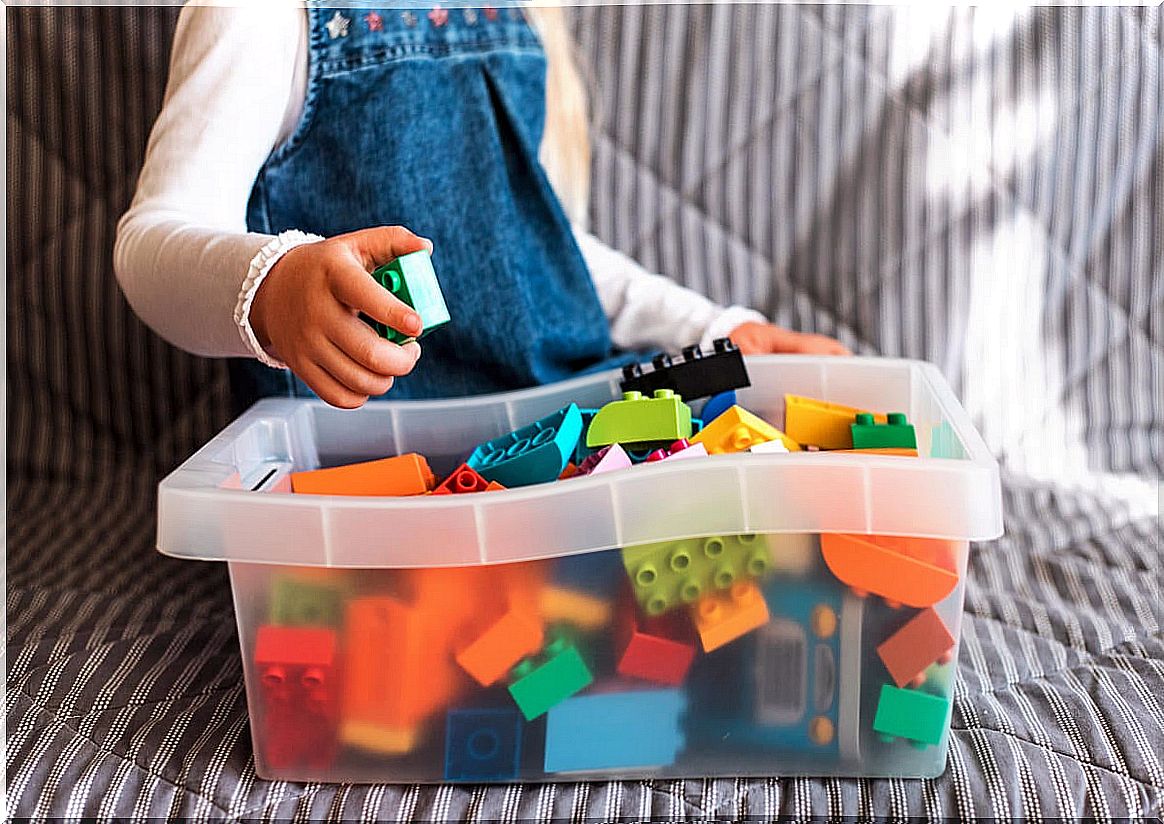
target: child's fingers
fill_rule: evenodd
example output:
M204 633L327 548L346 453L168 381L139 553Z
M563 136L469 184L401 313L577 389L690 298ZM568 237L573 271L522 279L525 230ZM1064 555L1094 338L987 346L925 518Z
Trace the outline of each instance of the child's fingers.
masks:
M368 395L355 392L342 384L321 366L312 361L305 361L297 366L295 371L319 397L328 403L339 408L354 409L364 404L368 399Z
M400 226L381 226L358 231L345 237L362 260L365 268L370 269L402 255L426 249L432 252L432 242Z
M422 330L422 324L419 316L413 309L375 281L370 274L353 264L340 267L330 279L333 295L343 303L373 318L406 335L417 336Z
M386 376L399 376L410 372L420 355L420 347L415 342L400 346L379 336L365 323L347 312L337 309L337 316L327 330L328 338L352 360L375 373Z
M319 365L334 379L351 391L365 397L382 395L390 389L393 383L393 377L389 375L379 374L368 369L356 362L332 342L328 341L321 347L317 357Z

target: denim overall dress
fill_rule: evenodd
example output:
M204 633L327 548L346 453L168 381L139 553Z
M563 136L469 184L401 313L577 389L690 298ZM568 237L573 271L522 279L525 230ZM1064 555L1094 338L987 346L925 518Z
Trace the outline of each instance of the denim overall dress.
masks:
M453 321L422 340L423 354L412 374L397 380L388 399L464 396L541 384L635 359L613 354L607 321L567 219L537 159L544 124L546 60L538 40L519 7L338 9L308 6L309 74L302 118L292 136L273 152L259 173L248 204L247 223L252 231L274 234L293 228L328 236L379 225L401 225L434 241L434 265ZM310 395L310 390L294 376L247 359L231 365L237 403L245 404L264 395Z

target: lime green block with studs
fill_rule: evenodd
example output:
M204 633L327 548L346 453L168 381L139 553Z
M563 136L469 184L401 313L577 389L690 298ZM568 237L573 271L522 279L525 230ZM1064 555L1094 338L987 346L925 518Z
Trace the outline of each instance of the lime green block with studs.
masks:
M772 553L765 536L752 534L711 536L650 544L622 549L622 559L638 603L648 615L655 616L677 607L690 604L716 591L726 589L739 580L763 577L772 567Z
M882 686L873 723L873 729L884 736L892 738L900 738L924 745L938 745L948 725L951 706L951 698L938 696L912 689L903 689L887 684Z
M559 637L549 643L542 652L540 659L526 658L509 673L512 680L509 692L526 719L532 720L544 714L550 709L593 683L593 676L574 643L567 638Z
M660 441L670 442L692 437L692 415L690 407L682 401L681 397L668 388L654 391L653 397L647 397L636 391L625 392L622 400L606 404L595 414L587 430L586 446L593 448L619 443L626 444Z
M295 626L341 626L343 619L343 594L339 589L323 584L281 576L274 581L271 594L271 620L273 624Z
M905 413L888 413L885 424L876 423L871 413L857 413L855 422L851 426L853 449L898 448L916 449L917 445L914 427L908 423Z
M438 282L429 252L423 250L401 256L373 271L372 276L378 283L415 310L421 319L422 325L421 337L450 321L450 315ZM376 329L377 333L393 342L398 343L408 340L409 336L389 327L381 322L364 318Z

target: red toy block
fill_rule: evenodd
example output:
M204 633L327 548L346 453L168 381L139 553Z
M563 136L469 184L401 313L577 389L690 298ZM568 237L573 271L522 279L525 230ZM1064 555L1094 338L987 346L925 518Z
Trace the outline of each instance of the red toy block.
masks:
M638 614L633 598L629 594L620 602L615 650L618 661L617 672L622 675L673 686L682 684L695 657L694 634L687 615L680 611L673 611L654 618L645 618Z
M435 477L424 457L414 452L403 455L377 460L316 470L291 473L291 485L293 492L303 494L322 494L356 496L397 496L420 495L432 490L435 484Z
M466 464L462 464L455 470L438 486L433 491L434 495L469 493L486 491L490 491L490 483L474 470Z
M927 607L911 619L889 638L877 647L877 652L898 687L919 686L925 681L925 670L933 663L949 663L955 640L941 618L933 608Z
M260 684L258 717L257 721L263 761L272 769L303 767L326 770L335 758L340 696L338 677L338 634L332 629L267 625L260 627L256 635L254 657Z

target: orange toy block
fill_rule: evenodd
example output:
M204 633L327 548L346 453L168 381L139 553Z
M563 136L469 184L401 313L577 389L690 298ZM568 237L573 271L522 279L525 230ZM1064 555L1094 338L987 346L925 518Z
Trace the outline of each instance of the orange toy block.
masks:
M556 586L546 586L540 590L538 601L539 612L543 620L548 623L570 623L584 630L593 630L602 628L610 623L613 611L609 601L596 596Z
M710 652L766 624L769 618L767 605L758 587L752 581L739 581L731 586L727 592L717 592L698 601L692 608L693 619L705 652Z
M344 742L377 752L391 754L409 751L416 739L418 726L457 699L468 688L468 682L453 663L440 622L433 616L391 597L371 596L349 601L346 618L346 643L343 714L340 736Z
M800 445L813 445L825 450L853 448L851 425L855 422L857 413L869 412L866 410L795 395L785 394L785 434ZM887 423L887 417L883 414L874 414L874 420L879 423Z
M495 683L524 658L539 651L544 639L542 624L536 617L520 610L510 610L456 655L456 662L482 686L489 686Z
M322 494L356 496L403 496L423 494L433 489L436 479L425 458L415 452L403 455L377 460L329 468L291 473L292 492L303 494Z
M558 480L564 480L573 477L578 474L578 467L572 462L568 462L566 466L559 476Z
M950 594L958 580L957 551L958 542L940 540L890 536L852 535L821 533L820 538L822 557L831 572L860 596L870 593L881 596L891 606L906 605L917 608L931 606Z
M880 448L846 449L842 450L834 450L834 452L861 454L871 454L895 456L908 457L919 457L918 450L914 448L894 447L882 447Z
M877 652L898 687L919 686L926 681L926 669L933 663L945 664L950 661L955 640L941 618L933 608L927 607L911 619L889 638L877 647Z
M433 491L433 495L459 494L488 491L489 483L474 470L466 464L461 464L439 485Z

